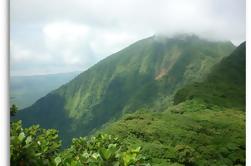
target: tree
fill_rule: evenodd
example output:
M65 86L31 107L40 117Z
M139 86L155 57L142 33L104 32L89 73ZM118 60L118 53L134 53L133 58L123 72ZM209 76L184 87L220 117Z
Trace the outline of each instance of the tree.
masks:
M18 109L16 105L14 104L13 104L10 109L10 114L11 116L15 116L16 112L17 114Z

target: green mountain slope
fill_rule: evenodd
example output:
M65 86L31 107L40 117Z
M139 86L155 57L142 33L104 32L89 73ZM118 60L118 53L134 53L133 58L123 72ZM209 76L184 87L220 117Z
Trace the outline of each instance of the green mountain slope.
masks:
M179 88L186 84L195 80L199 81L203 79L206 74L210 72L211 67L233 51L234 47L231 42L212 42L198 38L197 36L186 35L182 35L171 38L155 36L139 41L101 61L77 77L67 84L43 97L30 107L21 111L17 116L23 120L25 125L27 125L39 123L42 127L59 129L61 136L66 141L73 137L87 134L94 129L99 127L109 121L117 118L126 112L130 112L143 107L148 107L152 105L162 106L162 103L168 103L172 94Z
M36 101L50 92L55 89L68 82L79 74L79 72L73 72L71 73L66 73L54 74L44 75L24 76L11 76L10 79L10 104L14 104L20 109L30 106Z
M217 165L245 165L245 112L242 110L245 109L245 43L243 43L229 56L225 58L213 68L211 72L206 79L202 82L186 86L177 92L174 99L176 104L168 108L162 112L158 112L155 107L139 110L134 113L126 115L116 122L105 125L101 131L124 138L123 144L128 144L132 146L142 146L144 155L148 156L152 165Z
M243 108L245 105L245 72L246 66L245 47L245 43L242 43L230 56L223 59L222 62L214 67L212 73L209 74L205 81L200 83L196 83L187 86L178 91L174 98L174 103L179 103L188 99L200 99L210 105L210 104L233 108Z

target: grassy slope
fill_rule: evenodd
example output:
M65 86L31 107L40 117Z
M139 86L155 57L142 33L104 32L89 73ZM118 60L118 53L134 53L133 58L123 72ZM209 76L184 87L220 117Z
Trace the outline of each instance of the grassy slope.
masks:
M235 47L229 42L211 42L200 39L195 36L188 36L184 39L176 38L166 38L160 39L156 37L151 37L135 43L119 52L114 54L103 60L81 74L69 83L52 92L38 101L31 107L21 111L17 116L23 120L25 125L40 123L42 127L59 129L62 138L69 141L73 137L88 134L92 129L96 128L113 119L121 116L124 112L128 112L136 110L142 107L149 107L149 105L162 105L163 102L169 101L169 97L176 89L193 80L201 80L210 70L212 66L230 53ZM156 103L156 98L162 100Z
M187 86L179 91L175 97L179 99L177 103L163 112L155 112L156 108L139 110L135 113L127 115L117 122L106 125L101 132L117 135L125 139L124 144L141 145L144 153L149 156L153 165L201 165L245 165L245 112L243 112L245 105L245 43L237 48L232 54L216 66L205 81L191 86ZM222 92L225 96L222 100ZM238 98L232 98L234 94ZM220 94L220 99L216 94ZM184 96L179 97L180 93ZM195 97L190 98L191 94Z

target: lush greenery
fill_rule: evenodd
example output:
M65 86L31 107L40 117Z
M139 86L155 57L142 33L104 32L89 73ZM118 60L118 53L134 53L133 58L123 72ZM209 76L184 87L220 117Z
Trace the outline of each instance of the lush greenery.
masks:
M245 43L243 43L229 56L216 65L206 79L202 82L186 86L180 90L175 94L174 101L176 105L170 106L163 112L159 112L155 107L147 109L142 109L132 114L126 116L117 122L104 126L103 132L111 134L115 134L125 138L124 142L129 142L142 147L143 153L147 156L151 156L151 163L155 165L179 164L184 165L245 165L245 73Z
M48 130L40 128L39 125L34 125L28 128L23 128L20 120L19 121L11 122L10 149L11 165L22 166L46 165L65 166L81 166L85 165L87 166L91 165L96 166L122 166L137 165L146 166L148 165L145 157L140 154L141 147L131 147L121 143L123 142L119 138L111 136L112 135L102 134L88 138L84 137L74 138L70 147L64 150L60 150L61 145L61 141L59 139L57 130L53 129L48 129Z
M154 165L216 165L220 166L225 165L245 165L245 114L242 110L228 109L216 106L212 107L208 107L205 103L198 102L200 101L191 100L169 108L163 112L154 112L154 110L142 110L132 114L129 114L117 122L107 125L102 131L110 134L114 134L124 138L125 143L131 143L142 148L142 153L147 157L151 158L150 162Z
M58 153L61 145L61 140L60 142L57 133L57 131L53 129L45 130L46 129L41 129L38 125L34 125L28 128L22 128L21 121L17 121L15 122L11 122L10 145L10 147L11 165L15 165L19 166L28 165L32 166L33 165L50 165L52 164L54 160L54 156Z
M218 64L214 67L212 72L208 76L205 81L188 85L183 88L177 92L174 98L174 103L178 103L182 102L186 100L197 99L202 100L210 105L215 105L222 106L230 108L240 108L244 109L245 105L245 72L246 68L245 43L242 43L230 56L224 59Z
M148 165L145 157L140 154L141 148L139 147L131 147L127 144L122 144L123 141L117 137L113 137L110 135L105 134L101 134L97 136L93 136L89 139L81 137L77 139L72 139L72 145L61 153L58 156L55 160L57 160L59 165L83 165L106 166L120 166L139 165L144 166Z
M187 166L214 165L218 166L245 165L245 42L236 48L228 57L222 58L231 47L230 43L220 43L204 41L194 36L168 39L155 37L143 40L102 61L59 89L49 94L40 100L30 108L17 113L17 118L25 119L25 125L32 125L23 129L20 121L11 121L11 162L15 165L66 165L124 165L159 165L163 166L170 165L183 165ZM42 129L34 123L41 123L42 127L59 129L59 136L56 130L50 129ZM58 137L62 136L64 143L70 145L61 149L61 142ZM92 134L88 137L82 137L69 141L71 137L82 136L86 134ZM15 115L18 108L11 106L11 115ZM167 61L165 70L160 70L159 65ZM141 54L145 55L149 60L144 59ZM191 83L193 79L197 83Z
M207 73L209 73L213 65L219 62L222 58L227 56L232 52L235 47L231 42L212 42L204 40L192 35L171 37L153 36L139 41L101 61L86 71L81 74L72 81L42 98L31 107L19 112L18 118L23 120L24 126L29 126L37 123L46 128L55 128L59 130L65 145L69 144L72 137L77 137L89 134L93 129L97 129L104 124L112 120L117 119L127 112L134 112L142 107L154 107L159 110L161 110L170 104L172 94L180 87L195 80L199 81L204 78Z

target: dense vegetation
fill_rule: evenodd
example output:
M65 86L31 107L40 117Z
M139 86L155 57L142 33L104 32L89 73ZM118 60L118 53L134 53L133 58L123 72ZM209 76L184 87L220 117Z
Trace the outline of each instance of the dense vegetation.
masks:
M245 42L236 48L228 57L223 56L223 46L229 48L229 43L218 43L205 41L192 36L183 38L167 39L147 39L142 42L158 43L154 53L159 58L168 56L168 60L172 59L168 52L157 53L161 48L158 44L165 42L169 51L178 46L182 46L185 51L166 73L159 75L154 63L145 65L148 77L141 77L136 66L141 64L132 65L137 58L130 61L130 54L124 54L133 47L134 52L140 50L141 41L104 60L79 76L68 84L44 97L28 109L20 111L17 119L21 117L29 127L22 127L21 121L11 121L11 162L15 165L44 165L131 165L183 165L187 166L214 165L218 166L245 165ZM76 112L68 109L67 103L72 100L71 106L76 107ZM43 129L34 124L40 122L42 127L59 129L59 137L56 129ZM11 106L11 116L16 114L16 106ZM70 139L70 137L92 134L88 137ZM66 142L69 146L61 146L60 136ZM149 48L144 45L142 50L148 49L145 53L148 58ZM221 55L212 54L216 52L221 52ZM88 106L89 111L85 110L84 106ZM199 54L192 55L190 51ZM125 65L127 61L131 66ZM212 63L211 58L216 60ZM117 60L115 64L113 59Z
M154 36L137 42L103 60L81 74L69 83L54 91L39 100L32 106L21 111L18 118L22 119L25 126L29 126L37 123L46 128L55 128L59 130L65 144L69 144L72 137L76 137L89 134L93 129L97 129L101 126L109 121L120 118L124 113L133 112L142 107L154 107L159 110L161 110L171 103L171 95L180 87L195 80L199 81L203 79L207 73L209 73L213 65L217 63L224 57L228 56L235 47L231 42L212 42L198 38L197 36L184 35L171 38L158 36Z
M224 59L218 64L213 69L206 79L202 82L186 86L180 90L175 94L174 101L175 105L167 108L164 112L159 112L156 108L142 109L132 114L125 116L117 122L106 125L102 132L113 134L126 138L123 141L133 143L138 146L142 146L144 155L152 157L151 163L155 165L177 164L186 165L245 165L245 112L242 110L245 110L245 43L242 43L230 56Z
M53 129L45 130L46 129L41 129L38 125L34 125L28 128L22 128L21 121L17 121L15 122L11 122L10 145L10 149L11 165L23 166L24 165L50 165L53 163L54 157L59 151L61 144L61 140L60 142L57 133L57 131Z
M232 108L243 108L244 110L245 104L245 70L246 68L245 43L242 43L230 56L224 59L218 64L214 67L212 72L208 75L205 81L188 85L183 88L177 92L174 98L174 103L176 104L189 99L197 99L202 100L207 103L213 105L217 105Z
M243 111L232 109L225 109L221 107L214 107L208 108L206 104L193 100L172 107L163 112L154 112L154 110L144 110L125 116L119 121L106 126L105 127L102 132L117 135L124 138L124 142L126 143L130 142L136 146L141 146L143 154L151 159L150 163L154 165L170 165L174 164L179 165L232 165L245 165L245 114Z
M109 135L105 134L101 134L97 136L93 136L89 138L83 137L78 138L74 138L70 147L64 150L60 150L61 146L61 142L58 136L58 131L54 129L48 129L48 130L40 128L39 125L34 125L28 128L23 128L20 120L15 122L11 122L10 149L10 161L11 165L18 166L50 165L61 166L87 166L91 165L96 166L122 166L137 165L146 166L148 165L145 157L140 154L141 147L131 147L127 144L122 144L123 141L116 137Z

